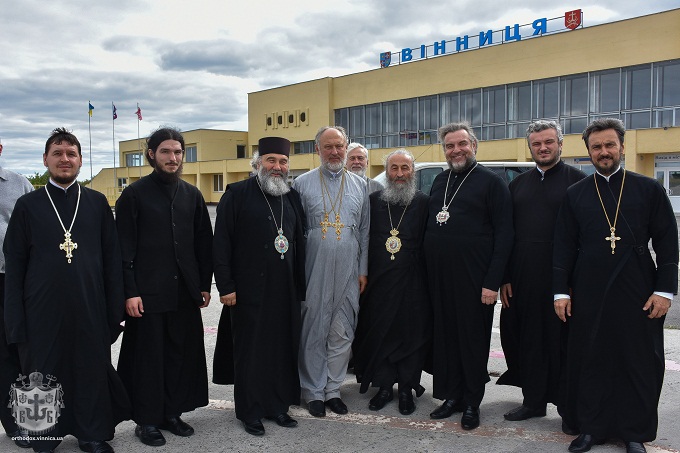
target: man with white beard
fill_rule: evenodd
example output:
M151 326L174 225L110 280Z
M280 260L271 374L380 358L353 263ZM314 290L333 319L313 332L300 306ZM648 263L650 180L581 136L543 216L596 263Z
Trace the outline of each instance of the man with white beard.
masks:
M359 309L359 296L366 286L369 232L369 204L366 182L355 174L344 171L348 141L346 131L340 126L325 126L316 133L315 146L322 165L296 178L294 188L299 191L307 219L306 281L307 285L306 297L302 304L302 331L299 364L301 396L307 403L310 414L317 417L325 416L325 403L336 414L345 414L349 411L340 398L340 387L345 378Z
M348 145L347 150L347 160L346 169L351 172L365 179L369 195L370 194L383 189L382 184L366 176L366 174L368 163L368 150L360 143L353 142Z
M290 189L287 183L290 142L284 138L268 137L259 140L258 151L253 158L256 175L244 181L228 185L218 205L213 248L215 282L223 305L214 357L214 382L218 384L234 384L234 393L236 417L243 422L246 432L253 435L263 435L265 431L261 418L271 419L281 426L291 428L298 425L288 414L289 405L299 404L300 390L297 363L301 323L300 302L305 296L304 249L304 216L298 192Z
M369 401L369 410L381 410L393 397L393 384L398 383L399 410L402 415L410 415L415 409L412 391L419 397L425 389L420 385L421 372L430 347L431 335L431 309L427 295L427 284L423 251L423 240L427 219L429 197L416 189L413 154L404 149L400 149L388 154L385 164L387 183L385 189L370 195L371 226L368 265L370 281L361 298L361 307L357 337L353 345L355 370L361 393L365 393L369 386L379 387L379 392Z

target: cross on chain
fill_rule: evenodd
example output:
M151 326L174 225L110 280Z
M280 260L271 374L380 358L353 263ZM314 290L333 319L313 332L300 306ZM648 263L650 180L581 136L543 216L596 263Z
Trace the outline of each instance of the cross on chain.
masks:
M65 241L59 245L60 250L64 250L66 253L66 258L68 259L68 263L71 263L72 254L73 250L77 249L78 244L71 240L71 234L67 231L64 236L65 236Z
M607 237L605 237L605 240L610 241L611 244L612 254L615 254L615 250L616 246L615 241L621 240L621 238L616 236L615 233L615 228L611 226L610 231L611 231L611 235Z
M329 222L328 217L329 217L328 213L324 213L324 219L320 222L322 233L322 240L325 240L328 226L329 226L333 225Z
M341 241L341 229L345 226L344 223L340 223L340 215L336 213L335 219L335 223L330 223L329 225L335 228L338 242L340 239Z

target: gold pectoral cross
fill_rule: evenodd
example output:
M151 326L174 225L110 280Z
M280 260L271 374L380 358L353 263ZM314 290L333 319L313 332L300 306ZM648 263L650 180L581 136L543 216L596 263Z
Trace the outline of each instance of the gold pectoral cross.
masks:
M340 222L340 215L336 213L335 220L335 222L329 225L335 228L338 242L340 239L341 241L341 229L345 226L344 224Z
M615 233L615 227L610 227L611 235L607 237L605 237L605 240L610 241L611 245L612 254L615 254L615 250L616 246L615 241L621 240L621 238L616 236Z
M322 234L322 240L325 240L328 227L332 225L329 221L329 213L325 212L324 213L324 218L320 223Z
M64 235L65 239L63 243L59 244L60 250L64 250L66 253L66 257L70 265L71 259L73 256L72 251L78 248L78 244L72 241L70 232L65 232Z

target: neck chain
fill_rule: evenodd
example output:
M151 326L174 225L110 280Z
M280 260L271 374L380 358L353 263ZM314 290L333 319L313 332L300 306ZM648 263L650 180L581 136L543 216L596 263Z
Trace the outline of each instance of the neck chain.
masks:
M451 199L447 205L446 200L450 179L450 177L454 170L451 170L448 176L447 181L446 188L445 186L444 203L442 209L436 216L435 219L439 226L446 224L450 216L448 209L450 205L467 178L477 166L479 164L475 162L475 164L472 168L463 179L451 198Z
M341 230L345 225L340 220L340 212L344 192L345 174L343 169L340 186L338 193L335 198L335 200L332 200L331 195L326 185L323 175L323 171L319 169L322 193L324 219L320 222L322 233L322 240L325 240L328 227L330 226L335 228L337 241L341 240ZM327 212L325 194L328 195L329 202L331 202L331 210ZM329 222L329 217L330 211L335 212L335 222L333 223Z
M256 178L258 185L269 208L278 234L274 241L275 250L280 254L280 259L283 260L284 258L284 254L289 250L289 244L288 240L283 233L283 219L284 211L283 204L284 206L282 195L280 196L281 208L281 226L279 227L276 221L276 219L271 206L263 190L258 178Z
M593 175L596 189L598 196L600 202L604 212L607 222L610 228L610 236L604 238L606 241L610 241L611 249L611 253L615 254L616 243L614 243L622 238L615 236L616 225L618 218L622 194L625 182L626 171L623 168L623 177L620 191L617 203L615 216L614 223L612 224L605 208L599 189L597 182L596 174Z
M71 224L67 231L53 201L49 192L48 187L44 187L50 202L56 214L60 224L64 232L64 242L59 245L59 249L65 251L67 260L69 264L72 262L73 250L78 249L78 244L71 240L71 232L78 212L81 194L81 189L79 183L75 182L78 186L78 196L75 210Z
M394 254L400 251L402 244L400 238L398 238L399 231L398 230L404 217L406 211L411 201L405 206L398 224L396 228L394 227L391 215L390 206L389 202L387 202L387 207L391 230L390 231L390 236L387 240L385 244L386 249L391 255L390 259L395 260Z

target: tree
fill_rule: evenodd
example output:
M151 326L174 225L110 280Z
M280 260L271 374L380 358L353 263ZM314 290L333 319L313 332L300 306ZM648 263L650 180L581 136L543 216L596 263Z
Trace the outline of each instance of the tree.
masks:
M27 178L31 184L35 187L38 187L43 186L47 184L49 180L49 175L47 171L46 171L42 174L41 174L37 172L33 175L31 176L27 176Z

